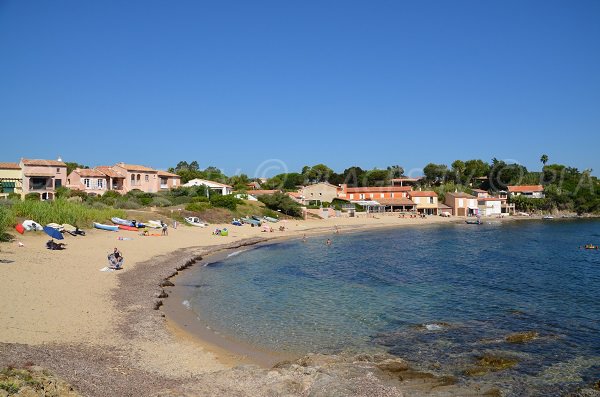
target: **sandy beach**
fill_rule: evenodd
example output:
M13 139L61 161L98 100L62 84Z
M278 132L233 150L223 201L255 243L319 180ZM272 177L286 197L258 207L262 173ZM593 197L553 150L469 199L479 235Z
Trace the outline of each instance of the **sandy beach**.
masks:
M246 358L191 336L166 319L159 307L163 302L161 283L196 262L209 253L278 238L300 237L304 234L333 234L336 226L344 233L372 228L448 224L463 219L435 217L404 219L392 216L286 221L286 231L269 233L248 226L212 225L207 228L181 227L169 230L167 237L141 236L133 232L107 232L89 229L86 237L66 237L67 249L62 251L45 250L47 236L42 233L19 234L15 242L0 244L0 277L4 284L0 291L0 366L21 365L27 361L43 366L65 379L84 395L191 395L218 390L228 390L227 395L264 395L265 391L286 385L296 368L287 368L285 373L258 367L238 366L253 363ZM107 264L106 257L116 246L125 256L125 269L117 272L100 272ZM410 385L383 386L376 382L367 394L379 389L381 395L403 395L400 390L412 390ZM302 378L315 375L300 373L301 384L276 394L303 395L315 385ZM228 227L231 235L224 237L211 235L214 227ZM438 390L456 395L450 385Z

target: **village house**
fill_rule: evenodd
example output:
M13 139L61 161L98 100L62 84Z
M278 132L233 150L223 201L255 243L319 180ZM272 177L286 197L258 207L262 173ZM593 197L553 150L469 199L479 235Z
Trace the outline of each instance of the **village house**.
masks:
M22 193L22 186L23 180L21 168L18 163L4 162L0 162L0 198L7 198L9 194L13 193L21 195Z
M114 165L112 169L125 176L123 186L123 190L125 193L133 190L140 190L149 193L153 193L158 191L158 184L157 175L158 171L149 167L140 165L126 164L121 162Z
M30 193L34 193L39 194L41 200L51 200L55 198L56 189L65 186L67 181L67 166L61 159L55 160L29 159L21 159L19 165L22 171L22 197Z
M302 187L299 192L301 196L302 204L307 205L311 203L315 203L318 205L322 204L323 202L330 203L335 199L338 198L338 193L339 187L327 182L320 182Z
M107 190L111 190L116 191L122 194L125 192L124 189L126 175L114 169L110 166L99 166L94 168L107 176L108 180L107 185Z
M529 198L545 198L544 190L542 185L526 185L522 186L508 186L508 191L511 197L516 196L521 196Z
M159 170L157 171L158 179L159 183L158 190L169 190L181 186L181 178L179 175L165 171Z
M410 199L416 204L416 208L417 212L426 215L438 215L438 198L437 194L433 191L409 191L407 194Z
M67 176L67 187L76 190L80 190L93 195L102 195L109 189L109 177L102 172L96 169L86 169L76 168Z
M416 211L417 205L410 199L406 197L399 197L397 198L382 198L375 200L380 204L385 206L385 212L412 212Z
M385 186L363 187L349 187L345 184L342 184L337 197L349 200L370 200L387 199L407 197L407 193L411 190L411 186Z
M502 214L502 199L495 197L477 197L478 207L478 214L482 216L497 216Z
M475 196L462 192L446 192L444 203L452 209L452 215L457 216L476 216L479 210L478 200Z
M224 195L228 195L232 193L233 187L229 185L207 180L201 179L193 179L182 185L186 187L197 186L205 186L212 191L217 191Z

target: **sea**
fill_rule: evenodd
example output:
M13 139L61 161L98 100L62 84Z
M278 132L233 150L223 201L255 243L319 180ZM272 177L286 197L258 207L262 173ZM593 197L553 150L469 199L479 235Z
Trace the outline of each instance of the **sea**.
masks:
M600 250L583 249L584 244L600 245L600 220L557 220L506 222L485 222L481 225L455 224L424 226L324 235L241 249L202 266L193 268L182 276L188 288L183 302L192 315L212 330L260 349L293 355L385 352L406 359L417 369L455 377L460 382L482 382L493 385L509 396L538 396L563 395L584 387L589 387L600 380Z

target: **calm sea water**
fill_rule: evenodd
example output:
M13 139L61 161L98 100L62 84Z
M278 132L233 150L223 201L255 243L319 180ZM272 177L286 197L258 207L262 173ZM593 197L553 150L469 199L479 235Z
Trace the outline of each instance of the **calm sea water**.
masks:
M212 328L262 348L297 353L386 351L408 359L421 368L455 375L467 381L463 371L472 367L479 356L488 353L518 360L518 365L508 370L491 372L478 378L498 385L513 395L556 395L591 383L600 379L600 252L580 249L586 243L600 244L600 221L550 221L409 228L354 234L314 237L305 242L293 241L252 249L188 273L187 280L197 287L190 290L190 307ZM504 338L512 332L535 331L540 336L527 344L508 344ZM329 236L334 244L328 247L324 243Z

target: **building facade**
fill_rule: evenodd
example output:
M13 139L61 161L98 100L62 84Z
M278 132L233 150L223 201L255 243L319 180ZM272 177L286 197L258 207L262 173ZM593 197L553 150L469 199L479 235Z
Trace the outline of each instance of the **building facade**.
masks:
M433 191L408 191L408 196L416 205L416 212L426 215L438 215L438 198L437 194Z
M449 192L445 194L445 198L444 203L452 209L452 215L457 216L474 216L478 214L479 210L478 202L477 197L463 192Z
M0 162L0 198L6 198L9 194L14 193L22 196L22 186L23 180L21 167L18 163Z
M334 199L338 198L338 192L339 188L336 186L327 182L321 182L302 187L300 192L302 203L306 205L312 202L320 204L324 202L331 203Z
M22 197L30 193L34 193L39 194L41 200L50 200L55 199L56 189L67 185L67 167L65 163L60 160L25 159L21 159L19 165L22 171Z

